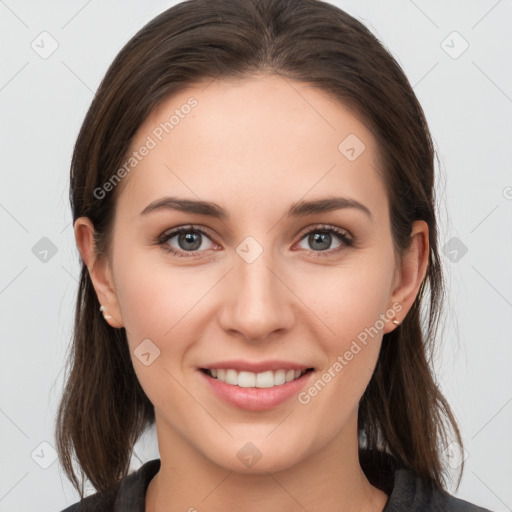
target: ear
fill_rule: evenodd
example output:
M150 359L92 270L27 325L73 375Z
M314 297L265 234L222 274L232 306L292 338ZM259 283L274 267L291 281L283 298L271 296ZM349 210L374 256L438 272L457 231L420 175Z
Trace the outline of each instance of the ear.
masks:
M106 255L97 253L93 236L94 234L94 227L88 217L79 217L74 224L74 231L76 243L84 262L87 267L100 304L106 307L105 313L112 317L105 320L113 327L119 328L124 326L116 293L109 260ZM104 315L98 309L98 315Z
M422 283L427 271L429 256L429 231L428 224L424 221L420 220L413 223L410 248L403 255L396 271L389 307L395 310L397 302L401 305L401 309L397 312L396 317L401 323L414 303ZM394 327L391 322L383 332L390 332ZM395 303L395 308L391 307Z

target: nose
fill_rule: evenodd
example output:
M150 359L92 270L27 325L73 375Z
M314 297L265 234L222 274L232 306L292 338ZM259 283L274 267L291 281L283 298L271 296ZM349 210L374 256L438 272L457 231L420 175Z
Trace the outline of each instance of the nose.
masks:
M254 261L250 263L235 254L234 267L226 277L228 281L224 283L225 292L222 296L222 304L219 319L221 326L225 331L250 341L262 341L279 331L284 332L292 327L297 320L294 314L293 301L294 295L287 286L285 277L265 251Z

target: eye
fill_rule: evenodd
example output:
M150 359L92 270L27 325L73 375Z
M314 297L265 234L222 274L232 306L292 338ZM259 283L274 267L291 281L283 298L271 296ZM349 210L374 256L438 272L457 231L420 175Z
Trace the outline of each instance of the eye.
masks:
M341 229L333 226L321 225L313 228L308 231L302 236L301 241L305 240L312 249L305 248L311 252L315 253L315 256L322 257L331 255L339 251L348 246L354 245L354 241L347 231ZM332 249L330 247L333 241L333 234L334 236L334 241L338 241L338 246Z
M213 243L207 232L197 227L191 226L183 226L164 233L158 237L155 241L164 250L169 253L181 258L189 258L200 257L202 252L208 250L206 239ZM344 230L333 226L323 225L319 225L308 231L302 235L301 242L305 239L312 249L304 248L317 257L329 256L347 247L354 245L354 240L348 232ZM333 235L338 244L335 248L330 248L333 241Z
M181 227L163 234L158 237L157 242L164 250L178 257L196 257L201 256L200 252L208 249L209 248L204 246L205 239L211 240L204 230L191 226L186 227ZM172 246L171 243L175 239L174 244L178 246L177 248Z

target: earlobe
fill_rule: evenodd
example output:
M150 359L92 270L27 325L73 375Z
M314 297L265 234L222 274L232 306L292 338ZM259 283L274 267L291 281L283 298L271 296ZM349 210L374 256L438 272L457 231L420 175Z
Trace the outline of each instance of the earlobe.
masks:
M98 314L101 314L105 310L109 311L107 315L103 314L103 318L113 327L123 327L122 318L112 276L106 255L97 253L96 246L94 239L94 227L91 221L86 217L81 217L75 220L74 226L75 240L83 261L87 268L99 301L103 309L98 308Z
M410 248L405 252L401 260L399 269L397 271L396 284L390 299L392 304L400 303L401 307L398 320L401 324L414 302L424 279L427 271L430 250L429 243L429 231L427 223L421 220L413 223Z

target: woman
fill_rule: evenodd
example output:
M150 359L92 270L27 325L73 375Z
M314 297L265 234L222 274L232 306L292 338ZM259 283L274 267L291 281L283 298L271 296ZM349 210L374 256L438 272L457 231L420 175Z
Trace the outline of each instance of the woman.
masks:
M56 432L60 462L82 497L84 475L99 492L65 510L146 511L192 510L299 511L484 510L447 494L442 451L463 446L457 424L431 373L427 358L436 333L443 290L433 193L434 151L422 109L398 64L363 25L333 5L314 0L192 0L178 4L156 17L128 42L111 65L86 116L74 150L70 188L75 235L82 262L70 372L58 414ZM154 422L161 456L128 475L131 451L139 436ZM73 467L72 456L78 459L82 482Z

